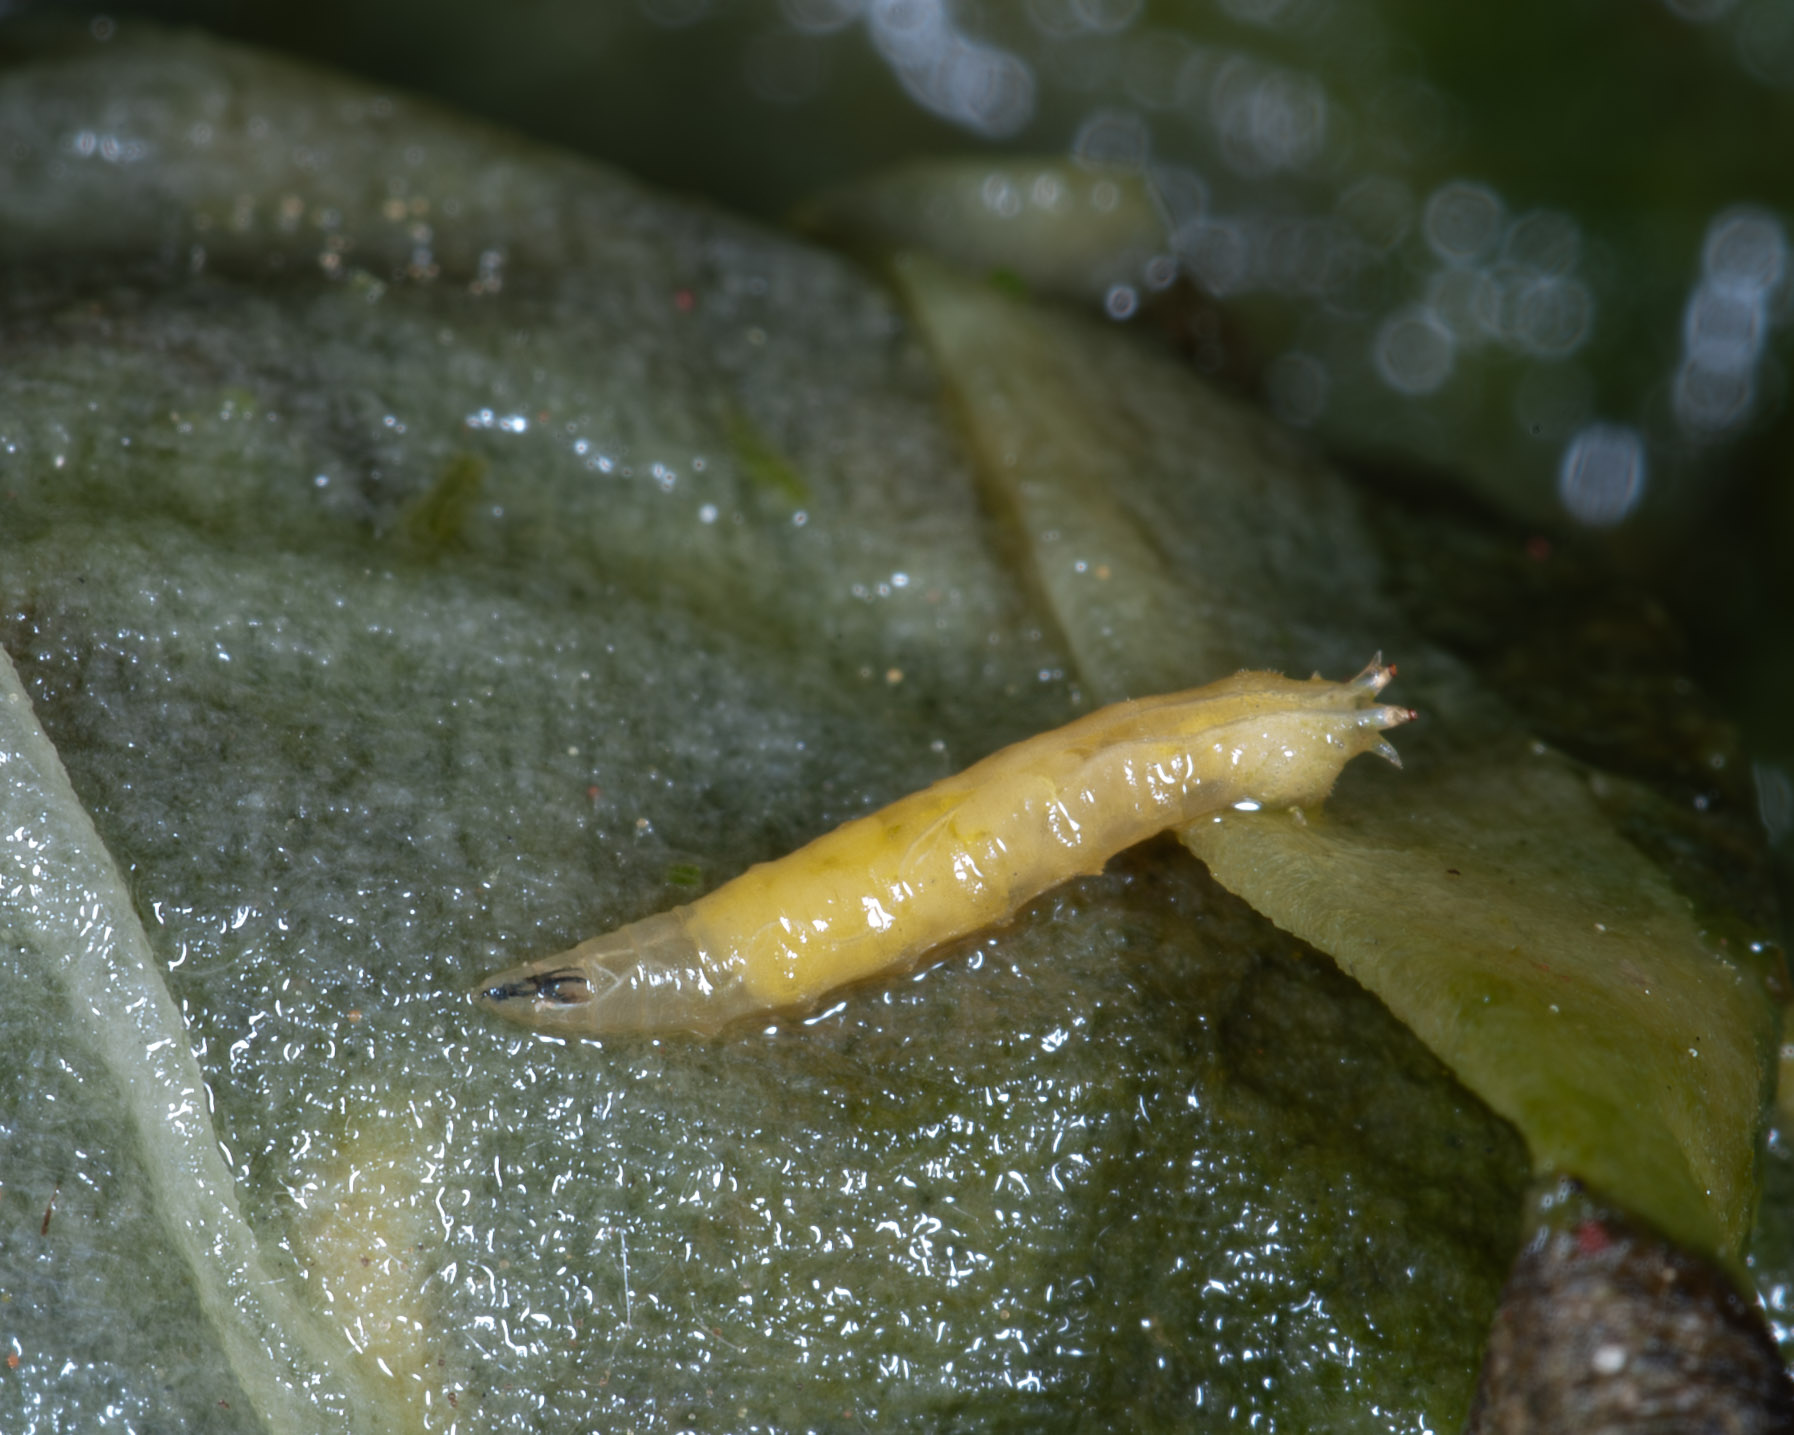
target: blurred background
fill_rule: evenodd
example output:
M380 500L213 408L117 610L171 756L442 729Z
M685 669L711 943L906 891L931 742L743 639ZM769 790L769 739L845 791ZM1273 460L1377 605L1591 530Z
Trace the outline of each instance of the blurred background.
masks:
M1427 0L515 0L501 7L458 0L149 0L110 7L14 4L10 13L74 12L101 38L127 13L205 28L413 91L778 225L798 214L836 234L870 218L985 258L1063 196L1014 183L1006 157L1056 156L1150 202L1075 232L1078 264L1021 276L1123 322L1168 329L1195 367L1253 398L1360 474L1444 494L1520 531L1534 554L1565 543L1601 550L1617 576L1649 589L1688 633L1687 667L1743 725L1762 818L1784 857L1794 844L1794 468L1787 400L1788 319L1794 312L1794 0L1511 0L1503 5L1443 6ZM960 160L957 184L865 189L863 181L894 166Z

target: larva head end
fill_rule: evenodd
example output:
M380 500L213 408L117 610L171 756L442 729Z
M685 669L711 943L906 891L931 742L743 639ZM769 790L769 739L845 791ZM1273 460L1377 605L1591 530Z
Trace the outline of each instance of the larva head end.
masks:
M580 1010L591 1001L594 994L584 973L574 968L562 967L544 970L521 966L487 978L471 994L476 1005L500 1017L536 1026L547 1026L577 1018Z

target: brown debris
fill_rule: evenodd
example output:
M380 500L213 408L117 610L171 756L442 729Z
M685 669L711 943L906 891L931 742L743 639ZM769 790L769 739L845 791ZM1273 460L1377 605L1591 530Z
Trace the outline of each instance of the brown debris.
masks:
M1493 1328L1466 1435L1786 1435L1794 1430L1794 1388L1759 1312L1716 1267L1615 1214L1571 1194L1576 1209L1569 1219L1547 1219L1515 1261Z

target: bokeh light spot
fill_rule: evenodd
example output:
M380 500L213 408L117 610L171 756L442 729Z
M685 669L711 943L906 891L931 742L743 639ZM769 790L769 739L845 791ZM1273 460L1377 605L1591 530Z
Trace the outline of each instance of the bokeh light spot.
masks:
M1759 299L1752 291L1709 282L1698 285L1684 313L1684 352L1692 362L1715 369L1744 369L1753 363L1760 349L1764 317Z
M1212 79L1209 95L1210 118L1221 140L1222 153L1230 166L1247 177L1306 167L1319 157L1326 140L1328 105L1325 89L1312 76L1296 71L1266 67L1244 55L1234 55L1223 63Z
M1150 146L1150 131L1143 117L1131 111L1100 108L1085 119L1072 143L1072 157L1087 166L1138 172L1144 170Z
M1646 450L1641 436L1632 427L1597 422L1580 430L1566 447L1560 464L1558 490L1565 509L1577 520L1589 526L1604 527L1616 525L1633 511L1644 492L1647 473Z
M1372 176L1355 183L1341 195L1337 207L1338 213L1364 243L1381 254L1390 251L1406 237L1412 226L1415 207L1414 195L1405 183L1387 176Z
M1501 232L1504 210L1500 197L1489 186L1462 181L1454 181L1439 187L1428 199L1423 214L1422 227L1427 243L1439 257L1450 263L1469 264L1482 257L1493 248Z
M1162 217L1169 240L1174 248L1183 248L1208 213L1209 195L1207 184L1198 173L1188 167L1156 164L1150 170L1151 193Z
M1780 283L1786 269L1787 239L1780 221L1773 215L1753 207L1725 211L1711 223L1703 249L1703 264L1708 275L1725 286L1764 295Z
M1180 235L1179 254L1195 279L1210 294L1220 297L1232 294L1244 288L1251 272L1251 248L1242 226L1231 220L1217 219L1198 223Z
M1758 82L1777 89L1794 89L1794 8L1780 0L1757 0L1739 15L1733 31L1735 49L1740 66Z
M1032 71L1018 56L969 38L957 28L945 0L872 0L865 19L876 49L893 68L908 94L930 112L982 135L998 139L1017 132L1034 116L1035 86Z
M1458 344L1471 348L1499 332L1500 287L1489 274L1479 269L1445 268L1430 277L1426 291L1427 308L1450 330Z
M1072 9L1087 29L1104 34L1120 33L1133 24L1142 10L1144 0L1072 0Z
M1787 239L1779 219L1763 210L1741 207L1720 212L1709 225L1702 249L1702 272L1683 310L1681 357L1672 388L1673 410L1684 431L1697 439L1716 439L1742 424L1750 415L1757 388L1756 373L1787 267Z
M1794 831L1794 780L1784 768L1767 762L1753 764L1753 777L1758 799L1759 815L1772 844L1778 845Z
M1501 260L1522 269L1545 275L1567 275L1574 269L1579 256L1581 240L1580 229L1571 217L1557 211L1535 210L1517 219L1508 229L1501 246Z
M1419 397L1437 391L1449 377L1454 366L1456 345L1452 332L1435 312L1415 307L1390 317L1380 328L1373 343L1373 360L1380 376L1392 389Z
M1000 218L1013 218L1020 215L1024 207L1021 193L1009 175L1001 171L992 171L980 187L980 198L986 210Z
M1754 377L1748 369L1710 367L1690 358L1678 369L1673 389L1673 403L1675 414L1685 430L1697 437L1717 437L1735 426L1747 416L1754 396Z
M1587 338L1592 327L1594 307L1592 298L1585 286L1576 280L1547 275L1518 284L1513 303L1512 337L1518 347L1537 356L1552 358L1565 357L1575 352Z

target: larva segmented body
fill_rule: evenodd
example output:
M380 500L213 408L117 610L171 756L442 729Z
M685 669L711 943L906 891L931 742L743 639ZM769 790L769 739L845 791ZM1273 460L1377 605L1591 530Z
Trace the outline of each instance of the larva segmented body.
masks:
M1323 800L1345 763L1366 750L1397 760L1381 732L1412 718L1411 711L1372 702L1395 674L1378 659L1348 684L1251 671L1182 693L1119 703L1001 751L869 816L850 821L783 858L756 866L695 901L487 978L473 993L478 1004L504 1017L558 1033L584 1035L674 1030L710 1033L742 1016L811 1002L841 984L912 964L930 949L1006 919L1036 896L1070 877L1098 872L1112 855L1152 835L1228 807L1296 807Z

